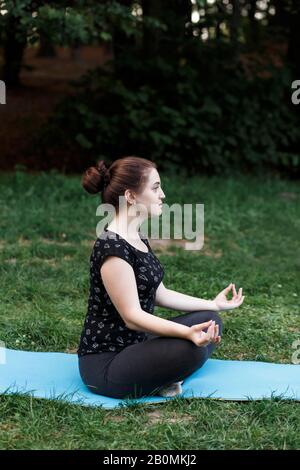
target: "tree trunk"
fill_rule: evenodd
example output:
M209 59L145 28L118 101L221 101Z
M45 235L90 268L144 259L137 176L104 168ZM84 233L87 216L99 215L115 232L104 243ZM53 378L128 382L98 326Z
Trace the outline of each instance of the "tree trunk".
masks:
M272 0L272 4L269 6L273 6L275 9L275 14L273 15L269 15L269 25L272 27L277 27L283 30L288 30L289 24L289 15L288 11L286 7L287 6L285 1L279 0Z
M7 29L5 32L6 36L4 42L4 59L3 76L6 86L11 87L16 87L20 85L20 74L23 56L24 51L27 43L26 37L21 40L16 36L16 26L19 18L11 17L9 21Z
M113 32L112 49L113 47L113 56L115 63L115 70L117 69L118 59L122 54L122 50L130 48L131 49L135 47L135 40L133 36L129 37L120 29L116 27ZM129 7L132 5L132 0L119 0L119 2L122 6Z
M156 18L166 25L168 29L166 33L156 30L154 31L147 28L144 29L144 53L146 57L152 57L158 54L170 58L176 58L180 54L181 46L184 42L184 38L188 35L188 29L186 24L191 22L192 5L190 0L142 0L143 15ZM167 41L163 40L165 35L168 39ZM191 27L189 31L193 31Z
M299 54L300 48L300 8L298 5L298 12L296 8L290 14L290 20L288 52L287 55L289 61L295 74L295 79L300 79L300 52Z
M159 45L162 37L162 33L160 30L144 27L143 32L143 54L145 58L150 58L154 57L158 54L159 50ZM142 0L143 17L152 17L160 20L164 22L163 6L161 0Z
M248 40L250 47L254 49L257 48L257 43L259 39L258 28L258 23L255 17L256 9L256 0L250 0L249 19L250 27L249 36L249 40Z
M41 33L40 36L40 46L37 55L37 57L55 57L56 55L55 47L54 46L52 42L45 34Z
M239 37L240 15L240 4L239 0L232 0L233 9L232 14L230 29L231 42L233 47L234 59L238 59L237 58L239 51Z

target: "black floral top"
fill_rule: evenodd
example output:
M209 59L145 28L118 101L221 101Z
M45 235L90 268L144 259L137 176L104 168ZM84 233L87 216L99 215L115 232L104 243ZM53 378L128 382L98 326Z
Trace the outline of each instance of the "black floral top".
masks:
M88 308L77 352L79 357L90 353L113 352L118 352L130 344L146 341L147 333L129 329L113 304L102 282L100 268L105 258L110 255L118 256L128 262L134 270L141 308L147 312L153 314L154 310L155 293L164 276L164 269L150 247L148 239L140 234L142 240L148 248L148 253L144 252L134 247L118 234L105 228L101 235L96 240L90 258L90 294L88 302Z

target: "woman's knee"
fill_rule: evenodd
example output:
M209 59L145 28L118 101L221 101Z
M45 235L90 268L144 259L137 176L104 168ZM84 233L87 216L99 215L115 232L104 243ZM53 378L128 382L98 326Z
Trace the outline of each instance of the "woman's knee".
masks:
M200 367L204 364L208 357L208 352L206 347L202 346L197 346L191 341L185 340L187 341L181 341L180 346L177 352L177 367L183 371L190 373Z
M223 327L223 322L221 317L217 312L213 310L208 310L210 311L203 311L197 312L202 318L201 317L201 322L206 322L212 320L216 322L219 326L219 334L221 335Z

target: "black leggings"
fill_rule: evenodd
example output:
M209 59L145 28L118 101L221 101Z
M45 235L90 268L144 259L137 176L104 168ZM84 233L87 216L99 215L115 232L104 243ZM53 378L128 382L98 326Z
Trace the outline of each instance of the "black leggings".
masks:
M192 341L175 337L159 336L147 334L147 338L144 342L136 343L126 347L120 352L106 352L89 354L79 357L79 369L82 380L91 392L98 394L115 398L139 398L143 396L155 395L159 388L184 379L201 367L211 355L216 346L212 343L201 347L196 346ZM189 312L168 320L189 326L205 322L211 319L216 321L219 326L219 335L222 335L222 321L219 315L214 311L198 311L196 312Z

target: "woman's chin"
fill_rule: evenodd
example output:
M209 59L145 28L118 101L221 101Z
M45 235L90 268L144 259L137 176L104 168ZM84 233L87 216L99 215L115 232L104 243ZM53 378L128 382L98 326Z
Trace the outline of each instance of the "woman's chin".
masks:
M162 208L160 207L156 208L153 208L150 213L150 217L157 217L161 215L162 213Z

